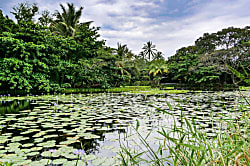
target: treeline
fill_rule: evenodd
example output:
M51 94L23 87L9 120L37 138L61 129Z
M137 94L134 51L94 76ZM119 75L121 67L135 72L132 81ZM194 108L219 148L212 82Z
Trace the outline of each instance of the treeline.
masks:
M232 27L213 34L205 34L195 42L195 45L179 49L176 54L165 61L163 53L157 50L155 45L150 41L145 43L140 54L136 55L124 44L118 43L116 48L107 47L104 40L100 40L99 27L95 27L91 25L92 21L84 22L79 21L84 7L80 7L77 11L73 4L68 3L67 6L60 5L62 12L39 11L37 4L26 3L20 3L14 7L11 13L15 16L16 23L0 11L0 89L6 91L10 90L39 91L48 92L55 91L59 91L64 88L93 88L91 87L105 88L116 87L122 85L158 85L164 76L166 82L172 82L198 86L216 85L230 84L240 81L230 73L226 65L229 65L242 73L247 77L249 72L249 27L241 29Z
M16 23L0 11L0 90L7 90L44 91L46 92L59 91L63 88L93 88L91 87L105 88L116 87L121 85L137 83L139 85L148 84L149 79L148 70L146 70L145 64L153 59L158 60L163 58L163 54L155 49L155 46L150 41L145 44L143 48L142 55L138 56L132 53L126 45L118 44L118 48L111 48L105 45L105 40L99 40L99 27L91 26L92 21L84 22L79 21L84 7L80 7L78 11L74 5L69 3L66 6L60 5L62 12L56 11L52 14L48 10L40 12L37 4L24 3L20 3L14 7L12 13L16 19Z
M246 82L249 86L249 79L248 72L249 74L250 54L250 27L239 28L230 27L214 33L210 34L206 33L201 37L195 41L195 45L193 46L184 47L178 50L175 55L168 59L169 72L168 77L168 81L183 83L187 85L197 86L201 88L204 87L222 87L227 84L240 84L245 85ZM239 72L238 77L232 73L229 69L231 67Z

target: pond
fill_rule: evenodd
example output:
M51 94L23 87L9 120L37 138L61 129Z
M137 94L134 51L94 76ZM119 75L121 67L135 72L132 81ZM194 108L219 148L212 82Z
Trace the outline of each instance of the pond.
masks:
M213 137L219 131L223 131L227 127L220 122L220 118L227 117L234 118L240 115L243 111L248 111L249 107L242 111L238 112L239 102L244 105L245 101L241 99L239 92L211 92L209 93L195 93L175 94L153 95L131 94L125 93L105 93L85 94L29 96L19 97L2 96L0 107L0 162L13 162L17 165L75 165L79 157L75 150L84 149L84 155L80 157L78 165L115 165L120 163L120 157L119 153L122 145L140 152L142 149L139 132L143 138L147 136L147 141L152 148L157 150L162 137L156 132L162 128L171 126L175 120L181 125L183 116L194 120L197 127L203 130L208 136ZM136 131L136 124L139 125L138 134ZM163 112L173 113L174 117ZM244 95L249 97L249 93L246 91ZM169 109L170 104L174 109Z

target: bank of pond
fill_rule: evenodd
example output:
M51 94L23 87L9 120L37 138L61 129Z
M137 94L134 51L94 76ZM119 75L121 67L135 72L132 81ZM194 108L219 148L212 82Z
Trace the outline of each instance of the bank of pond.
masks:
M204 165L225 165L238 163L243 164L249 162L249 128L249 91L233 91L201 92L180 91L173 94L174 90L167 89L162 93L152 93L144 89L134 89L133 93L125 92L113 93L109 92L97 93L58 94L50 95L30 95L20 96L2 95L0 99L0 164L9 163L15 165L31 165L46 165L54 166L91 165L95 166L104 165L193 165L197 164Z
M123 86L110 88L104 89L106 88L63 88L58 91L53 91L47 92L43 91L39 91L11 90L3 90L5 89L0 90L0 96L13 96L40 95L61 94L66 94L87 93L122 93L124 92L137 93L148 92L143 94L155 94L176 93L197 92L204 92L225 91L232 91L239 90L243 91L250 90L250 86L237 86L232 84L213 86L212 87L208 86L201 87L197 86L191 86L186 84L170 83L162 83L162 84L158 86L154 85L150 86Z

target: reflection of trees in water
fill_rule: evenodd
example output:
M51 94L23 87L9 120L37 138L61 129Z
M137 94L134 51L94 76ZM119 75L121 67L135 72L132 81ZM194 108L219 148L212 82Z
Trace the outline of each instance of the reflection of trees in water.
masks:
M92 128L92 130L87 130L87 133L98 135L100 138L85 139L84 136L77 139L81 142L77 142L73 139L72 143L69 141L72 136L72 138L77 137L77 133L73 130L79 127L81 119L80 115L77 116L79 118L71 117L71 115L60 113L64 111L63 108L54 106L54 107L49 106L57 102L57 105L63 105L74 104L86 107L85 103L75 101L61 100L49 100L47 104L42 108L38 108L42 110L45 109L45 112L49 112L48 116L42 116L43 112L39 112L31 115L30 119L24 122L19 122L18 119L21 115L22 118L27 116L30 117L29 113L17 115L15 116L16 120L12 120L8 125L11 127L6 127L4 133L12 133L12 137L18 136L22 136L30 138L30 139L19 141L23 144L33 143L35 147L39 142L36 141L34 135L42 132L46 132L46 134L39 136L44 138L42 142L55 141L55 144L58 145L65 141L66 146L72 147L75 149L83 149L88 154L97 154L101 152L101 147L106 138L106 133L126 133L126 129L127 125L133 121L133 117L135 117L140 114L134 113L130 111L126 111L126 107L129 107L131 103L134 103L134 101L127 101L127 98L123 97L119 100L118 100L111 104L111 108L109 107L109 113L112 113L116 115L106 117L107 111L102 111L102 107L106 104L103 100L99 98L95 100L94 99L90 105L97 108L97 111L94 111L95 115L92 119L88 119L88 128ZM31 103L25 100L18 101L17 99L12 101L6 102L0 105L0 108L5 111L0 112L5 114L12 113L19 113L19 111L33 109L36 105L41 106L44 102L40 103L40 100L36 100L36 104ZM55 114L59 113L57 118L60 119L67 118L71 118L75 125L64 125L65 121L51 121L46 119L51 116L51 119ZM29 133L25 133L33 124L37 128L41 131L36 131ZM54 124L60 128L53 128L54 125L49 126L48 123L56 123ZM123 109L118 109L117 105L125 107ZM47 150L46 147L39 152L41 153ZM111 96L106 97L111 100L115 97ZM55 107L56 108L50 116L50 112ZM52 137L43 137L47 135L55 135ZM72 115L77 109L72 109ZM136 102L140 101L143 96L141 96ZM92 117L94 113L90 112L90 117ZM104 120L111 120L111 122L107 122ZM123 115L127 113L128 117ZM19 124L15 125L15 123L21 123ZM47 111L46 106L49 108ZM44 117L44 121L42 118L40 117ZM100 131L99 128L103 128ZM64 132L65 129L68 132ZM67 113L70 111L66 111ZM87 112L83 112L84 114ZM14 124L14 126L10 125Z
M188 96L182 100L181 107L182 113L178 112L179 107L175 109L172 113L176 115L177 119L180 124L184 124L186 123L184 117L191 122L196 125L199 129L203 129L204 130L208 133L214 133L213 129L214 130L217 129L221 131L225 130L225 126L221 123L221 117L224 113L224 116L228 115L231 112L238 112L239 110L235 105L237 98L233 93L230 95L223 96L219 95L214 95L214 93L208 93L208 94L201 96L193 95L195 96Z
M81 142L74 143L70 145L72 146L76 149L83 149L87 154L94 153L98 152L100 145L101 144L97 142L99 141L103 141L105 137L105 135L104 137L105 132L92 132L92 133L97 135L101 137L97 139L88 139L80 138L79 141Z
M29 101L25 100L15 100L11 101L5 101L1 103L0 104L0 115L10 114L15 113L17 113L22 110L29 109L31 108L30 103Z
M99 150L100 144L98 142L99 139L92 139L88 140L84 139L80 139L81 143L78 143L72 146L77 149L81 149L83 148L87 154L91 153L95 153Z
M72 144L71 144L74 148L79 149L84 149L87 154L94 154L98 153L100 149L100 145L99 141L104 141L105 139L105 135L106 131L94 131L90 133L100 136L100 138L96 139L83 139L85 138L80 139L79 138L80 142ZM117 131L119 130L120 133L124 133L126 132L125 129L118 129L117 130ZM111 130L111 131L108 132L114 133L114 131L116 131L116 130Z

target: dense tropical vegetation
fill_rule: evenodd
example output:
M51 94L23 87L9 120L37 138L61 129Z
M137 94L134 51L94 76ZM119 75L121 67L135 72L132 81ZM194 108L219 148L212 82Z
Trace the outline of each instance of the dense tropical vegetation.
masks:
M169 67L169 72L168 79L172 81L193 85L202 86L222 86L226 84L233 84L238 83L239 79L232 74L227 66L228 65L241 72L249 73L249 69L250 41L250 27L240 28L229 27L218 32L210 34L206 33L201 37L195 41L195 45L181 48L177 52L174 56L170 57L168 61ZM249 78L247 82L249 85Z
M230 27L211 34L206 33L195 41L194 45L178 49L176 54L165 60L162 52L158 50L151 40L142 45L142 50L138 55L133 53L125 44L117 43L117 48L112 48L106 45L104 40L100 40L99 27L92 26L92 21L81 22L80 18L84 11L83 7L77 8L72 4L60 5L61 11L39 11L37 4L25 2L13 7L12 13L16 20L11 19L0 11L0 141L0 166L33 165L112 165L175 165L249 165L249 127L249 91L216 92L181 90L175 90L176 87L207 89L222 89L230 85L243 85L249 86L250 55L250 27L240 28ZM60 93L47 94L43 92L64 92ZM167 83L172 85L167 87L160 83ZM84 92L102 92L106 93L81 93ZM127 93L111 93L123 91Z
M119 43L117 48L113 48L106 46L104 40L100 40L99 27L95 27L91 25L92 21L86 22L80 22L80 17L84 11L82 6L77 11L75 5L68 3L67 6L60 5L62 12L56 11L52 14L47 10L40 12L37 4L30 4L26 2L21 3L14 7L11 13L15 16L17 23L0 13L0 62L0 89L9 90L40 91L44 92L59 91L64 88L90 88L94 87L103 88L117 87L123 85L159 85L161 78L165 77L164 82L177 83L194 86L202 88L206 86L217 87L223 87L224 85L237 83L241 80L231 74L227 66L228 65L240 72L245 72L245 77L249 78L249 54L250 38L249 27L241 28L229 27L218 32L210 34L206 33L201 37L195 41L195 45L181 48L165 62L163 53L157 50L155 45L150 41L145 43L139 55L134 54L127 46ZM241 84L249 84L249 82Z

